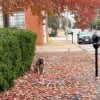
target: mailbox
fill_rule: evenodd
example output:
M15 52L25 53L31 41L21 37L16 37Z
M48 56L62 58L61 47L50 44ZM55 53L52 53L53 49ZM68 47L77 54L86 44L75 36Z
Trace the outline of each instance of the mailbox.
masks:
M72 35L73 35L73 32L68 33Z
M92 38L93 43L93 47L96 49L99 48L100 44L100 36L96 34L94 34Z
M98 49L100 45L100 36L96 34L94 34L92 38L93 44L94 49L95 47L95 77L98 77Z

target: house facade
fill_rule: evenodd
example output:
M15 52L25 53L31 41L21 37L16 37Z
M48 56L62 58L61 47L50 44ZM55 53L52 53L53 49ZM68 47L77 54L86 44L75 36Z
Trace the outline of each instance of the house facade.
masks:
M24 11L19 11L15 13L14 14L9 16L9 27L16 27L24 29L30 30L34 32L36 32L37 36L37 45L41 45L47 43L48 39L47 23L47 19L41 20L40 19L38 16L32 15L31 11L32 10L28 9ZM0 9L0 27L3 27L3 18L2 9Z

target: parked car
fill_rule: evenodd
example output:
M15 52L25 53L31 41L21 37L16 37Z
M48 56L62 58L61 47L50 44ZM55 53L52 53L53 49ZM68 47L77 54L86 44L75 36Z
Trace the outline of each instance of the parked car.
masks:
M78 35L77 41L79 44L84 43L92 43L92 37L94 33L94 32L89 30L85 30L80 33Z

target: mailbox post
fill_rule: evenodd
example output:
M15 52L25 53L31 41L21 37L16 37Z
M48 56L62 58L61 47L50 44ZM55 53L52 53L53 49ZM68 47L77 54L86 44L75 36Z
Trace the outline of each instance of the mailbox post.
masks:
M73 42L73 32L68 33L71 35L72 35L72 44Z
M73 32L71 32L72 36L72 44L73 42Z
M93 40L93 46L95 49L95 77L98 77L98 50L100 43L100 37L96 34L94 34L92 38Z

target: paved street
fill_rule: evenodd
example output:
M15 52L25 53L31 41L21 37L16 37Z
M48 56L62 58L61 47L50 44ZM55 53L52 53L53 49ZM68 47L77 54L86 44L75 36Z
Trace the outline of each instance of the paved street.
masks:
M92 55L91 58L95 60L95 50L92 44L82 44L84 45L79 45L80 47L83 51L88 52L86 53ZM100 59L100 46L98 49L98 59ZM100 62L99 60L99 64L100 66ZM100 69L99 68L99 70L100 70Z
M83 44L79 45L82 49L90 53L94 53L95 51L95 50L92 44ZM100 48L99 46L98 53L100 53Z

